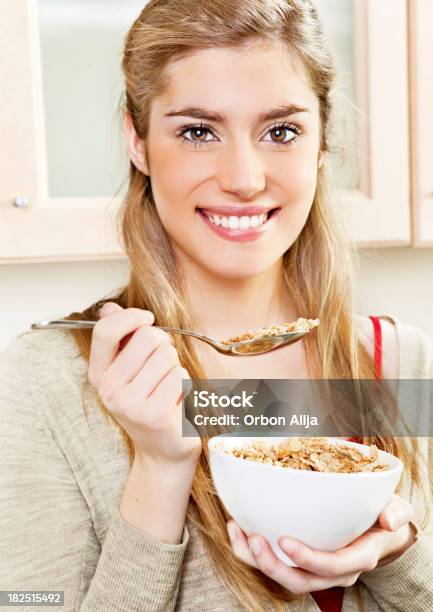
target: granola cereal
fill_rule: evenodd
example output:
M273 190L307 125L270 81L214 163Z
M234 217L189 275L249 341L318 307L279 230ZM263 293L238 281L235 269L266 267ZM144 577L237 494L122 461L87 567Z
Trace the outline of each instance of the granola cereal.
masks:
M331 443L325 438L311 438L293 437L285 440L278 444L268 444L261 441L257 441L243 447L232 448L223 452L243 459L285 467L310 471L347 473L383 471L389 469L389 464L378 462L379 451L375 445L368 446L370 454L364 454L354 447L348 445Z
M260 338L273 336L296 331L309 331L319 325L319 319L314 319L298 318L297 321L291 323L287 323L283 325L274 325L270 327L260 329L256 331L248 331L240 335L230 337L222 341L222 343L227 345L246 340L255 340Z

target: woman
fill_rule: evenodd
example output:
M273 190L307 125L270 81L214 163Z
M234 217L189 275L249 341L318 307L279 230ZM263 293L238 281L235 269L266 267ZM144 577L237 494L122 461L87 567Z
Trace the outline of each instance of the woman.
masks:
M151 0L134 23L126 40L123 63L126 85L125 130L131 163L129 187L121 212L122 241L131 265L130 282L100 311L105 299L67 318L98 320L92 332L27 332L1 356L1 404L4 432L1 460L7 471L2 500L4 560L2 589L64 590L66 610L111 610L297 610L338 609L344 591L344 609L425 611L433 593L432 535L425 516L431 505L432 443L426 438L404 444L402 439L364 438L402 458L405 465L405 482L373 528L349 546L334 553L316 552L292 540L281 544L300 568L289 568L277 561L260 534L245 535L226 513L211 487L205 439L181 437L181 380L187 378L374 378L380 335L374 341L370 319L353 315L351 257L331 212L326 174L335 69L315 10L310 0L211 0ZM233 359L182 336L172 337L152 325L185 327L220 339L250 329L294 320L299 316L320 317L320 327L302 341L261 357ZM392 319L382 320L384 377L430 378L433 373L432 341L415 329Z

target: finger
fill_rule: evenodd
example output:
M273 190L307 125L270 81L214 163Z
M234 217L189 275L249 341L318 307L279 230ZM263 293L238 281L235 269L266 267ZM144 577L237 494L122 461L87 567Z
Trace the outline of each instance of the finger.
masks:
M175 409L176 402L181 388L182 373L183 369L179 364L172 368L160 382L153 393L145 399L140 390L130 384L119 389L114 398L112 407L108 406L115 415L118 412L123 414L131 421L139 422L145 424L146 428L158 431L167 427L167 419L175 418L179 424L179 435L182 435L182 412L177 405Z
M394 494L391 500L379 515L378 522L380 526L388 531L395 531L413 519L413 508L409 502L398 495Z
M119 344L119 352L123 350L130 340L134 335L135 332L130 332L132 333L128 334L123 338L122 339ZM165 331L161 330L164 335L165 333L165 337L166 341L175 346L175 343L172 335ZM157 329L159 328L155 328L153 329Z
M97 314L99 319L103 318L106 316L118 311L123 310L123 308L118 304L114 302L107 302L99 309Z
M325 577L314 574L299 568L291 567L282 562L275 554L266 539L256 533L248 538L250 548L259 570L295 594L300 594L330 588L334 586L350 586L355 583L360 573L353 575L345 574L334 577Z
M101 319L115 312L118 312L124 309L116 303L111 302L107 302L97 311L98 318ZM126 336L120 341L119 346L120 351L127 343L131 337L132 333Z
M175 342L174 339L173 334L169 333L170 332L165 332L166 336L167 334L168 339L173 346L175 346Z
M134 332L131 333L126 335L119 343L119 352L123 350L133 336L134 334Z
M106 302L102 308L97 312L99 319L106 317L106 316L124 309L116 303L110 302ZM119 350L122 350L133 336L134 332L132 332L123 337L119 344ZM168 340L171 344L176 345L172 334L165 332Z
M110 379L115 383L117 387L132 382L135 377L139 375L142 369L149 361L153 354L157 351L160 346L164 345L171 347L170 351L175 351L177 356L176 350L170 342L168 336L164 331L151 326L145 325L134 332L130 341L123 351L118 354L113 362L105 372L104 378ZM166 372L175 364L173 362Z
M140 327L146 325L151 326L154 320L154 316L151 312L136 308L123 309L119 306L119 310L108 315L97 321L93 329L92 336L92 341L89 362L89 377L98 376L99 373L105 371L113 361L118 351L120 341L128 334L132 333Z
M147 325L139 328L134 334L134 337L128 344L123 351L119 353L111 364L104 372L100 373L97 383L98 393L104 404L108 407L119 390L135 380L136 376L140 376L140 372L146 372L147 363L155 351L162 345L171 348L172 352L176 350L172 346L165 338L165 333L159 329ZM165 374L174 364L171 360L164 372Z
M372 528L349 545L332 552L326 552L312 549L299 541L285 536L279 538L278 543L284 552L301 568L323 577L334 577L359 572L368 571L376 567L380 553L388 536L381 528Z
M247 564L257 568L258 566L249 548L246 535L233 519L227 523L227 529L232 549L236 557L240 559Z
M178 363L166 374L148 397L148 407L150 411L155 411L155 413L175 413L181 424L182 416L182 411L178 404L179 395L182 393L182 379L185 375L185 369Z
M179 364L179 359L177 351L169 342L162 341L145 360L144 364L133 379L129 383L131 386L131 390L135 390L137 394L144 398L150 396L157 386L173 367ZM146 354L148 351L148 347L146 347ZM183 390L180 388L179 394ZM153 332L160 330L152 330Z
M192 390L192 381L188 371L186 368L183 368L182 383L182 393L180 394L176 404L178 404L182 402Z

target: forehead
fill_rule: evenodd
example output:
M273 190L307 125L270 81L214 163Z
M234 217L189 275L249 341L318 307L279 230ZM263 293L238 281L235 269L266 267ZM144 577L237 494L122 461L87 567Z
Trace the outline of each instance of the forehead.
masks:
M268 44L251 45L238 48L212 48L196 51L185 57L172 63L166 68L167 84L164 94L154 100L154 111L162 115L178 106L198 106L211 109L225 115L227 120L254 119L259 113L284 103L307 107L318 114L318 100L308 81L305 69L282 44Z

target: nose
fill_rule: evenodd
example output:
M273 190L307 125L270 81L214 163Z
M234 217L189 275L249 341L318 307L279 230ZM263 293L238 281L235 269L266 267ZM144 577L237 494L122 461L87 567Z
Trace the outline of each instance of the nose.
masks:
M266 178L264 166L260 154L253 146L250 142L245 141L240 143L236 142L229 144L221 153L221 157L218 174L218 180L221 190L232 193L243 199L251 199L254 195L264 191L266 184Z

